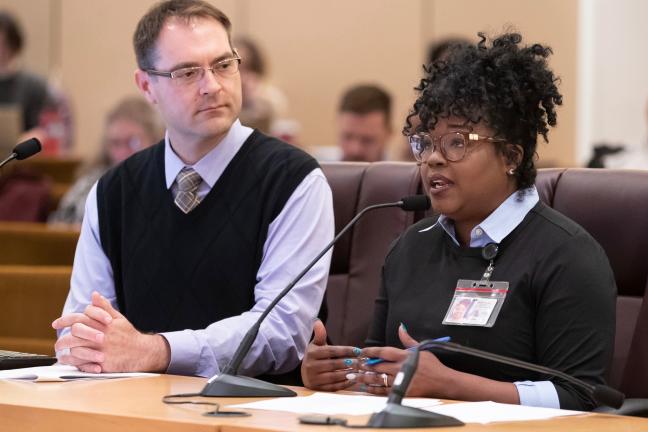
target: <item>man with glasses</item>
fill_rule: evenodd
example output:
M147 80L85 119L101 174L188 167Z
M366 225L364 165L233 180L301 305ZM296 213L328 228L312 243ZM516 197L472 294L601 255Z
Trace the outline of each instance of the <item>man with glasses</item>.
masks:
M62 316L52 324L60 332L56 347L60 361L87 371L164 371L177 374L208 376L219 372L229 361L243 336L274 297L334 237L331 191L316 161L302 151L241 125L237 119L241 108L240 58L230 42L230 21L222 12L199 0L170 0L155 5L140 21L133 37L138 65L134 80L147 99L158 108L168 127L164 141L132 157L101 178L90 194L74 265L71 288ZM330 260L328 253L277 306L264 323L240 372L244 374L280 373L293 369L301 359L323 296Z

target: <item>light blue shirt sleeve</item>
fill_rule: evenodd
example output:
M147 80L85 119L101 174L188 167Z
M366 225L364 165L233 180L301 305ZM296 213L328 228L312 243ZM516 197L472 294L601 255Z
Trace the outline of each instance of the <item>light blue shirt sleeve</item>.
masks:
M203 376L215 375L229 362L244 335L257 319L265 308L276 296L332 239L334 234L334 221L331 190L322 171L318 168L305 177L293 193L276 219L270 224L255 288L255 304L250 311L213 323L204 329L175 331L161 334L169 341L171 356L167 373ZM282 373L291 370L302 357L311 335L313 319L317 316L326 286L332 251L328 252L276 306L263 323L254 344L243 362L240 373L246 375L256 375L268 372ZM76 252L70 289L63 313L82 312L91 300L91 293L95 290L102 294L117 308L111 264L101 247L95 185L88 196L86 211Z
M514 383L518 392L520 401L520 405L560 409L560 405L558 395L555 387L551 381L523 381Z

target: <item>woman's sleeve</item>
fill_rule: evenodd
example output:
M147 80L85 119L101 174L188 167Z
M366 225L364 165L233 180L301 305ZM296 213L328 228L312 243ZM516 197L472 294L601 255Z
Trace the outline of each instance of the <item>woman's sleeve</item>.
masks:
M616 299L616 287L614 277L607 258L601 247L587 234L579 233L568 240L537 264L532 281L538 287L535 298L537 311L535 323L537 357L540 364L562 371L591 384L604 384L606 372L611 361L614 346ZM591 396L584 390L558 378L549 377L556 387L562 409L590 410L596 406Z

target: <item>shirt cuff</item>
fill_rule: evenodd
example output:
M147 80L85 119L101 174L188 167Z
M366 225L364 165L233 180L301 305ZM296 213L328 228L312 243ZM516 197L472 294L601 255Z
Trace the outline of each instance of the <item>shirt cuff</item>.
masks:
M560 405L558 395L554 384L550 381L523 381L521 382L514 382L519 395L520 405L529 406L551 408L559 409Z
M173 332L159 333L169 342L170 352L170 361L166 372L170 374L197 376L200 369L200 365L202 358L202 347L192 331L186 330ZM214 366L218 369L217 365Z

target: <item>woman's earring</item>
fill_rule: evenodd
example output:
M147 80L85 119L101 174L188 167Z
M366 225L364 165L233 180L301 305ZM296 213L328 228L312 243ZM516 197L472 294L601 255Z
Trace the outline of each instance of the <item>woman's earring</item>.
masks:
M512 168L508 170L507 173L507 174L511 176L514 175L515 171L515 170L516 169Z

